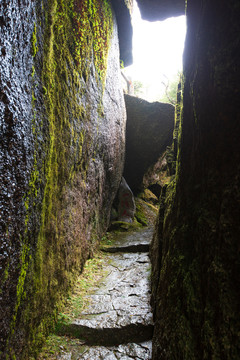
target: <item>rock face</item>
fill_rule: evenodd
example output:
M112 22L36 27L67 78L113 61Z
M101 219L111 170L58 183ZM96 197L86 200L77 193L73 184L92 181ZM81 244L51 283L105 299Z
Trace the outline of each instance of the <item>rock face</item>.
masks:
M143 0L137 0L138 5L140 9L142 18L149 21L156 21L163 20L170 17L184 15L185 13L185 1L181 0L147 0L149 1Z
M131 189L135 192L141 188L143 177L148 168L156 162L160 156L165 150L167 145L171 145L174 122L174 107L171 105L157 102L151 103L139 98L127 95L125 95L125 99L127 112L126 141L126 155L124 171L124 176Z
M75 3L73 13L71 1L65 4L59 1L23 1L9 0L0 3L0 38L1 50L0 73L0 125L1 129L0 172L2 189L0 202L1 214L1 263L0 324L1 358L24 359L35 355L32 349L38 346L51 326L54 317L55 305L62 301L63 294L70 286L97 244L99 238L108 225L111 205L121 180L125 145L125 108L122 90L119 63L119 48L116 21L108 1L96 1Z
M239 258L240 208L240 149L239 145L240 127L240 110L239 101L240 91L238 58L240 42L239 1L199 1L188 2L187 13L187 28L186 47L184 57L184 75L183 104L180 128L180 141L178 147L177 172L175 180L162 191L157 227L152 248L152 259L155 270L153 278L155 323L153 353L153 359L163 360L182 359L240 359L240 320L239 316L240 304Z

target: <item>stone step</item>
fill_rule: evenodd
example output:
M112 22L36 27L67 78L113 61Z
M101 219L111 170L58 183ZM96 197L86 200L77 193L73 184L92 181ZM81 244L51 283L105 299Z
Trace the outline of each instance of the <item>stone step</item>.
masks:
M101 246L101 250L107 252L113 253L118 252L149 252L149 247L153 234L153 228L145 228L133 233L121 233L117 235L116 236L114 242L112 243L114 244Z
M61 335L65 335L77 337L83 340L88 344L99 345L117 345L132 342L140 342L152 339L153 325L152 315L149 302L150 298L150 290L149 286L150 262L147 253L117 253L108 255L109 262L106 266L106 276L99 286L88 298L90 304L86 310L82 313L80 319L76 319L67 324L63 325L60 331Z
M137 245L121 246L122 245L116 246L101 246L100 249L101 250L105 252L113 253L120 252L134 252L132 253L141 252L149 252L149 244L135 244Z
M138 343L129 343L117 346L106 347L102 346L94 346L90 347L88 346L84 346L80 354L77 350L67 351L59 356L57 360L74 360L72 359L84 360L134 360L132 359L139 360L148 360L152 359L152 344L151 340L146 342Z
M152 348L153 322L150 304L150 287L149 283L150 271L150 261L147 253L152 236L153 229L145 228L133 233L122 233L117 236L114 242L111 246L103 246L103 251L109 252L105 256L106 262L105 271L105 275L96 287L85 298L89 304L86 309L82 312L80 317L63 324L59 327L58 334L64 336L65 339L77 339L78 344L61 350L57 358L59 360L71 360L76 359L81 360L150 360L152 357Z

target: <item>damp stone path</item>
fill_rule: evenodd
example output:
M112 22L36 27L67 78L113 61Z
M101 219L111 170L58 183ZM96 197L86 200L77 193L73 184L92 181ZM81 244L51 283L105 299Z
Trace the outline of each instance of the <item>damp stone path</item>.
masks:
M108 246L102 246L101 250L106 254L105 257L106 264L103 278L99 282L97 287L86 296L89 304L79 316L73 320L61 326L60 335L70 339L77 339L72 347L67 346L63 346L55 359L62 360L78 360L82 359L91 360L114 360L119 359L126 360L130 359L143 360L151 359L153 324L150 302L150 261L148 256L149 246L152 236L153 228L145 228L134 232L129 232L117 234L113 243Z

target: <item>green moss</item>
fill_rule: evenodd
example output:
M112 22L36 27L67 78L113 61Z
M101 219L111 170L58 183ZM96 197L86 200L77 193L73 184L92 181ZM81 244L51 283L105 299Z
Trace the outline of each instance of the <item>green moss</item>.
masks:
M7 280L9 276L9 263L8 263L5 269L2 277L1 282L2 288L4 284ZM2 289L0 289L0 294L2 293ZM0 354L1 356L1 352Z
M135 216L138 222L144 226L147 226L148 225L148 221L143 211L142 206L140 203L137 203L136 206L136 211Z
M8 280L9 272L9 262L8 264L4 271L3 279L3 283L6 282L7 278Z
M201 267L198 259L190 260L182 253L176 250L173 254L169 252L164 256L161 266L160 283L167 281L167 290L160 302L161 311L162 313L161 326L164 333L167 338L169 343L162 344L166 349L166 358L169 359L175 358L178 353L178 349L181 349L181 357L185 359L194 359L193 354L199 354L198 343L199 339L196 339L192 328L200 325L201 321L201 315L202 307L201 300L198 296L201 284L199 282ZM176 229L172 232L172 236L176 236ZM181 311L184 307L185 312ZM172 325L174 322L174 328ZM168 346L170 342L171 346Z
M61 346L68 348L70 347L73 348L73 345L77 345L77 351L79 355L79 342L76 340L69 341L71 340L64 336L59 336L62 334L64 335L65 329L65 325L79 316L82 312L89 304L89 299L90 289L94 289L98 283L104 279L106 273L105 269L106 263L106 257L101 253L97 253L93 259L89 259L85 264L83 272L78 278L74 288L74 292L70 294L65 305L62 310L58 315L57 321L54 333L49 336L45 345L38 359L44 358L52 353L56 356L61 350Z
M135 230L140 227L138 226L142 226L142 224L141 224L134 219L135 220L131 223L126 222L122 221L113 221L109 229L110 232L116 233L124 231L124 232L126 231Z
M22 301L26 297L25 288L24 288L27 271L29 263L29 247L27 244L23 244L23 247L21 253L21 263L20 274L19 274L17 287L16 294L16 300L14 312L10 326L10 337L14 335L15 331L16 322L19 308ZM7 340L7 349L8 347L11 354L12 359L15 355L13 349L9 348L9 344L10 338Z
M145 189L144 191L139 194L138 195L137 197L144 200L146 203L155 205L158 204L158 200L157 196L152 193L149 189Z
M136 208L135 217L138 223L144 226L146 226L154 224L155 220L158 210L158 208L150 203L149 201L146 201L141 198L141 194L139 194L139 197L135 198ZM145 198L145 193L143 194L144 198Z
M31 76L34 77L35 73L35 68L36 67L32 66L32 71Z
M94 58L99 92L103 95L108 53L112 31L112 16L110 4L107 0L100 2L96 0L79 2L78 4L72 0L53 0L44 11L46 20L43 49L43 66L40 72L38 63L32 66L32 82L41 75L43 96L46 115L41 123L34 108L39 100L35 94L33 83L32 98L33 117L32 124L32 132L35 150L28 189L23 199L25 206L25 229L23 238L15 309L11 324L11 331L7 346L11 360L15 356L11 346L17 324L21 324L28 337L28 344L21 355L22 359L35 356L45 337L53 326L57 311L63 304L64 295L74 283L87 257L93 253L97 240L87 244L80 222L76 225L81 229L75 234L66 233L72 227L73 219L82 216L76 213L79 208L76 204L81 194L77 193L79 186L82 190L86 184L86 176L89 163L94 156L91 135L87 133L83 125L89 122L90 111L89 107L84 107L80 100L81 96L85 94L90 71L90 64ZM38 51L37 40L37 27L34 23L31 52L34 62ZM41 208L40 227L35 234L30 231L39 210ZM99 219L91 219L95 227L96 239ZM47 134L44 143L38 143L44 130ZM102 111L101 96L97 107ZM40 155L42 152L47 155L43 160Z
M107 232L103 235L105 236L102 236L100 244L100 246L108 246L112 245L113 241L113 237L112 237L111 233Z
M42 353L38 356L38 360L46 359L51 360L55 360L62 354L67 353L71 353L73 359L77 359L85 350L86 348L82 343L82 341L78 339L74 339L66 336L60 336L53 334L48 337L46 344L43 349Z
M73 31L69 32L70 38L72 42L71 50L77 66L87 81L89 74L89 64L93 56L95 66L101 80L104 82L106 74L107 64L107 57L109 48L109 44L112 33L112 29L113 25L111 7L108 0L103 0L101 3L96 0L84 0L78 3L71 0L68 4L63 0L59 2L58 8L59 10L56 14L56 25L59 31L63 33L67 22L69 23Z
M106 273L105 271L106 259L105 255L102 253L96 253L93 259L90 259L85 263L83 273L79 276L77 280L74 288L74 292L68 298L66 305L62 311L59 315L59 319L64 318L67 320L72 320L78 317L82 312L89 304L89 290L94 288L99 282L99 281L103 279Z
M28 229L29 221L32 215L35 204L35 200L38 195L37 183L39 182L39 174L37 162L36 150L35 148L33 168L28 186L28 191L24 198L24 204L26 212L25 219L25 226L24 235L21 239L21 244L22 246L20 258L20 269L17 286L16 293L16 299L14 311L11 322L10 327L10 336L7 342L7 348L9 348L11 337L13 337L15 332L16 323L20 306L26 297L26 293L25 282L30 263L32 259L30 252L30 235ZM10 349L11 357L13 359L15 355L13 349ZM34 129L34 123L33 126Z
M43 95L46 96L47 94L47 90L45 86L43 86Z
M34 23L34 29L32 35L31 43L32 43L31 53L33 57L35 57L38 51L37 40L37 30L36 23Z

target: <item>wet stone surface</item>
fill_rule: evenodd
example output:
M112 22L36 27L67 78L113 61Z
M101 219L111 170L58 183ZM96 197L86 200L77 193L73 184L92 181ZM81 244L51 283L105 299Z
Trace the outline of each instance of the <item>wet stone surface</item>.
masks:
M152 237L153 232L152 228L148 228L146 229L142 229L134 232L128 233L121 233L116 235L116 240L115 240L113 245L103 246L102 246L101 250L108 252L147 252L149 251L149 247L150 241Z
M105 277L88 297L90 298L89 305L81 315L80 317L65 325L60 334L79 338L85 343L77 355L75 351L64 353L58 357L61 359L151 359L151 341L153 329L152 315L150 305L150 287L149 283L150 273L150 262L147 252L126 252L127 246L136 246L136 251L139 244L143 244L147 245L151 240L153 230L149 228L134 233L122 234L116 241L113 247L118 248L118 252L107 254L106 268ZM124 252L121 251L123 247Z
M58 360L81 360L120 360L118 359L125 360L135 359L138 360L146 360L151 359L152 351L152 345L151 341L143 342L138 344L134 343L124 344L126 345L121 345L113 347L95 346L89 348L85 348L79 357L74 351L63 354L58 357Z

